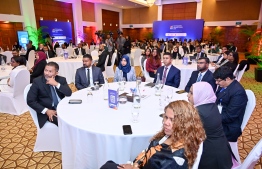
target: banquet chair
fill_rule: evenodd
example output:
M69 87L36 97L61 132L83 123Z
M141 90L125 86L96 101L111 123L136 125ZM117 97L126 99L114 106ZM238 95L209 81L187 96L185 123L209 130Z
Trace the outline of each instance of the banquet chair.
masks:
M149 74L146 69L146 65L147 59L145 59L144 64L144 73L143 73L146 80L144 81L147 82L153 82L154 80L154 78L151 78L149 75Z
M142 66L143 62L142 64L142 60L143 56L141 55L139 59L140 64L140 68L143 75L144 77L144 70Z
M254 93L250 90L246 90L246 92L248 99L247 105L245 111L245 112L241 126L241 127L242 133L244 129L247 124L248 121L256 105L256 99ZM238 150L238 142L229 142L229 143L231 147L232 151L234 154L236 158L240 165L241 163L241 162Z
M62 51L62 48L56 48L56 52L55 50L57 56L60 56Z
M192 169L198 169L199 163L200 163L201 157L203 150L203 141L199 146L198 153L197 151L197 156L192 167Z
M233 73L233 74L235 77L238 70L240 64L238 64L234 72Z
M90 45L90 53L95 50L95 45Z
M99 59L98 56L98 51L94 50L91 52L91 55L93 60L98 60Z
M73 56L74 50L73 48L69 46L68 48L67 46L68 54L69 56Z
M105 64L105 70L106 78L113 78L115 73L113 68L114 66L115 61L116 57L116 53L115 53L112 55L111 64L110 66L106 66Z
M242 164L238 166L231 168L234 169L253 169L255 166L258 160L259 160L262 155L262 139L260 139L260 140L254 147L248 155Z
M13 56L11 51L6 51L2 53L2 54L6 56L6 62L9 63L11 62L11 59Z
M107 55L104 65L105 68L107 67L108 59L109 59L109 55ZM102 73L104 77L104 78L108 78L106 72L107 71L103 71ZM105 70L106 70L107 69L105 69Z
M30 70L34 65L35 57L35 51L33 50L32 49L29 53L27 64L27 68Z
M246 69L247 65L245 65L243 69L239 71L237 69L235 76L235 78L239 83Z
M35 152L46 151L54 151L61 152L61 146L60 142L59 133L58 127L54 124L48 121L46 122L44 126L40 129L38 121L37 114L31 107L27 106L29 110L31 116L36 126L37 130L37 134L35 143L33 151ZM27 85L24 91L24 99L26 102L28 92L31 86L31 84Z
M0 92L0 112L16 115L20 115L28 111L27 105L23 98L23 92L25 88L30 82L30 74L28 70L20 70L16 76L14 80L13 92Z
M237 48L236 46L235 52L237 52Z
M139 60L142 53L142 50L140 49L136 49L136 51L134 53L134 65L132 66L140 66L140 65L139 61L141 60Z

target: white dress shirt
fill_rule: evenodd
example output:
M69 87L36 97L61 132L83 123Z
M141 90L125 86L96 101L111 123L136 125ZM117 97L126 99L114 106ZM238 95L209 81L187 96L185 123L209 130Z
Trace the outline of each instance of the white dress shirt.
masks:
M89 69L89 71L90 77L89 75L90 79L89 87L93 87L94 85L92 73L92 65ZM86 72L86 78L87 76L87 71L88 73L87 69L89 68L85 68Z
M199 72L198 76L199 78L200 74L202 75L200 80L201 82L208 69L206 71L201 73L202 72ZM197 79L198 79L198 78L197 77Z

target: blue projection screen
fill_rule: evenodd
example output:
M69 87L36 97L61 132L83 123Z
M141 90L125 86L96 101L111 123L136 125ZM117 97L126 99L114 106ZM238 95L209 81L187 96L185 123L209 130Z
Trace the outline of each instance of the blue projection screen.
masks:
M193 39L198 39L202 38L203 31L204 21L203 19L199 19L195 20L177 20L159 21L155 21L153 24L153 28L154 38L167 39L165 38L172 39L174 38L179 39L179 38L186 39L184 38L195 40Z
M68 43L71 39L72 41L72 33L71 22L67 22L49 21L40 21L40 26L45 26L49 28L43 29L44 32L48 32L51 37L53 37L54 43L57 42L60 44L67 42Z
M29 41L28 32L26 31L17 31L19 45L21 45L23 49L24 48L26 51L27 49L26 45Z

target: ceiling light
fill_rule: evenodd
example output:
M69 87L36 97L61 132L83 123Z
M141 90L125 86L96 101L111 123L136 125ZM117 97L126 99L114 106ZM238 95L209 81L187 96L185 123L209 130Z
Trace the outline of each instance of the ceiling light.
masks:
M5 21L4 23L9 23L9 21Z
M156 0L145 0L150 7L154 5L155 1Z

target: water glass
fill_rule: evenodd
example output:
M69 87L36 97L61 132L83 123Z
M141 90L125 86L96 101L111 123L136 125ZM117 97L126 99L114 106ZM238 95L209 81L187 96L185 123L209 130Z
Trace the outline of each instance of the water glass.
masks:
M133 105L132 112L132 122L134 123L138 123L139 109L141 108L135 107Z
M136 80L137 86L140 86L141 84L141 77L137 77Z
M167 90L166 99L169 104L172 100L173 94L173 90L174 89L170 88Z

